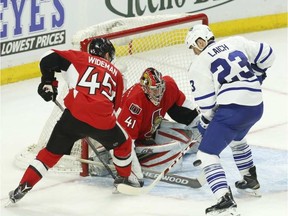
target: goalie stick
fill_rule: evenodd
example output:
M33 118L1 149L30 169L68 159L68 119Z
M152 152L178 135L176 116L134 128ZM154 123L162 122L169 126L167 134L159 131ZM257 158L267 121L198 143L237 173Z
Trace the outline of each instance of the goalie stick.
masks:
M145 187L146 186L140 187L133 187L129 185L121 183L122 184L117 185L117 191L124 194L131 195L139 195L147 193L155 187L156 185L172 168L185 154L195 143L195 141L193 141L186 145L186 146L183 151L180 152L178 156L174 159L173 163L170 165L160 173L156 179L149 185ZM200 179L202 179L202 173L199 178ZM201 186L200 180L199 183Z
M163 176L160 181L171 184L182 186L184 186L197 189L198 188L203 187L201 186L205 183L203 178L200 178L203 176L201 176L197 178L191 178L178 175L170 174L166 174L168 175ZM63 156L68 159L79 161L79 162L94 165L99 167L103 167L103 164L99 162L80 158L77 158L73 156L67 155ZM142 171L145 178L154 179L156 179L161 173L156 171L152 171L142 167ZM112 165L108 164L109 168L113 171L115 171L115 167Z
M116 177L115 175L110 168L102 159L99 153L96 148L89 139L90 138L86 137L84 138L83 138L88 144L96 155L97 157L103 165L107 170L114 180ZM64 107L60 104L58 100L55 100L54 103L59 107L62 112L64 111Z

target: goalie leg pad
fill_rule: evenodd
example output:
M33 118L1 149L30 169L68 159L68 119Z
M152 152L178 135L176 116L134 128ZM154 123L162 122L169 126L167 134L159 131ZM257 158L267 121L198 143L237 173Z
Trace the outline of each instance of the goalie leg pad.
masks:
M142 167L149 171L163 171L163 169L167 167L168 164L173 162L174 158L176 158L181 151L182 150L182 146L180 142L178 141L173 141L171 142L159 145L158 144L147 146L136 146L135 150L141 166ZM180 159L180 161L172 168L170 172L173 172L182 168L182 159Z
M157 130L155 134L155 142L158 144L162 144L167 143L173 141L179 141L183 143L187 143L192 140L191 139L192 134L191 130L187 130L187 126L186 125L174 122L171 122L166 120L162 120L162 121L159 128Z
M132 157L132 171L138 179L143 179L144 176L143 175L141 167L137 157L134 149L133 148L131 153Z
M192 128L182 124L165 120L164 119L161 123L160 128L157 129L155 133L155 142L158 144L164 144L175 141L178 141L182 143L187 143L191 141L193 139L197 141L197 143L191 147L191 149L186 153L189 154L195 153L198 151L198 147L200 142L202 138L200 134L200 138L199 136L199 132L197 128Z

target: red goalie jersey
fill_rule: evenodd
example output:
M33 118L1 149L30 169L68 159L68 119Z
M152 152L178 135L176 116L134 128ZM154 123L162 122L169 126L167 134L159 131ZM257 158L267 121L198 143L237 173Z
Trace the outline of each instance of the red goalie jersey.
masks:
M121 72L108 61L102 58L88 54L89 53L70 50L66 51L53 50L54 52L63 57L63 64L70 64L66 71L62 71L63 78L65 78L69 88L69 92L65 99L64 98L65 105L71 112L74 117L99 129L110 129L114 127L116 123L115 111L119 108L123 91L123 78Z
M134 140L139 140L152 138L155 132L168 110L175 105L178 106L182 106L182 105L186 99L185 95L178 88L175 82L172 78L168 76L164 76L163 79L165 82L166 87L162 98L160 102L157 106L152 103L144 92L142 88L140 83L135 84L126 91L122 99L121 110L120 115L119 113L118 121L125 129Z

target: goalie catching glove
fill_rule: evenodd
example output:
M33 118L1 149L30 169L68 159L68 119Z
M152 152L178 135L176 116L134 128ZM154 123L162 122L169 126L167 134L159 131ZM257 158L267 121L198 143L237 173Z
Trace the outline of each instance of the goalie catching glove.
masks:
M38 94L47 102L53 100L51 101L55 101L58 94L58 89L57 91L58 86L58 82L55 77L52 81L50 80L43 80L42 78L41 82L38 87Z

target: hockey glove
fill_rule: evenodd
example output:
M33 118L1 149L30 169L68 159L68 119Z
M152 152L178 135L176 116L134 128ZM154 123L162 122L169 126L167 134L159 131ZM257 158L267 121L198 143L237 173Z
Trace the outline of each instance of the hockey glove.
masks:
M58 94L58 89L57 91L58 86L58 82L55 77L52 81L49 80L43 81L39 84L38 89L38 93L44 100L48 102L49 101L55 101Z
M266 77L267 77L266 72L267 69L262 69L257 66L257 64L251 64L252 70L253 68L254 73L257 77L261 85L262 85L263 82Z
M201 134L198 128L199 123L200 121L201 115L199 114L190 124L185 127L192 132L192 139L196 140L199 144L201 142L202 138L202 132Z
M266 73L261 74L263 75L257 76L257 77L261 85L262 85L262 84L264 80L267 76Z
M201 134L203 136L210 122L211 121L207 120L204 116L201 116L200 120L197 126L199 131Z

